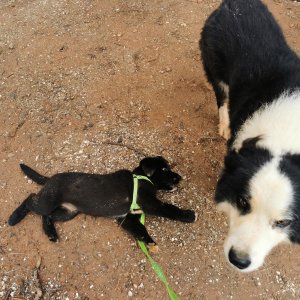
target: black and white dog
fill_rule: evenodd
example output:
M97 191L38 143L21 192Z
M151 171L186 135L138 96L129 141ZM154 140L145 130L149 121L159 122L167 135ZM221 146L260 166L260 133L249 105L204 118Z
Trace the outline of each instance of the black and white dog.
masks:
M255 270L262 265L266 256L274 246L285 240L300 244L300 59L289 47L278 24L265 5L260 0L224 0L218 9L213 12L206 22L201 35L200 46L204 68L208 79L212 85L215 93L219 110L219 132L228 142L228 151L225 159L224 168L217 185L215 198L219 208L229 216L230 228L224 247L226 257L237 269L245 272Z
M58 241L58 236L54 226L54 222L71 220L80 212L97 217L99 216L117 218L120 226L129 232L137 239L145 242L151 252L157 252L158 248L156 244L149 235L145 227L140 223L139 219L142 212L153 215L160 216L183 222L193 222L197 219L194 211L181 209L171 204L161 202L156 196L156 190L172 190L177 186L181 179L180 175L172 171L168 162L163 157L147 157L142 160L137 168L132 172L128 170L122 170L112 173L103 175L73 172L61 173L55 175L49 178L41 175L29 167L23 164L20 165L23 172L30 178L37 183L45 186L36 194L30 194L16 210L12 214L9 219L8 224L13 226L20 222L30 211L34 212L42 216L43 229L51 241ZM145 176L152 181L142 179L138 181L137 203L140 207L142 211L134 212L130 210L133 193L133 174Z

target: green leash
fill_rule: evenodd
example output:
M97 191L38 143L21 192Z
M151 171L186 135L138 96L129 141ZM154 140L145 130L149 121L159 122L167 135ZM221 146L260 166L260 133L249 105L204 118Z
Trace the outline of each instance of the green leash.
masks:
M140 241L138 241L138 243L141 249L145 255L148 259L155 273L165 286L171 300L180 300L180 299L171 288L168 283L167 279L158 263L155 262L149 253L147 248L144 242ZM138 181L139 180L147 180L152 183L150 179L145 176L135 175L134 173L133 177L134 183L133 196L133 200L130 209L131 213L133 213L136 211L141 211L141 209L137 203ZM146 214L142 213L140 218L140 222L144 225L145 221L145 215Z

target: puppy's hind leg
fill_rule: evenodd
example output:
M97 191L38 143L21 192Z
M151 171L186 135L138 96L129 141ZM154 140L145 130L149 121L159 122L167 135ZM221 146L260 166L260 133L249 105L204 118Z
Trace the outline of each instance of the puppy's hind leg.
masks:
M80 213L77 211L71 211L63 207L58 207L49 215L51 218L53 222L59 221L61 222L65 222L70 220L77 216Z
M45 215L47 216L42 216L43 229L45 233L48 237L50 241L55 242L57 242L59 238L58 237L57 231L56 231L53 220L52 220L51 216Z
M30 212L28 205L30 201L31 203L33 196L37 195L33 193L27 197L17 209L13 212L9 218L8 223L11 226L13 226L17 224L23 219L24 219L26 215Z
M158 251L158 247L147 231L147 230L144 225L140 222L140 214L127 214L126 218L122 218L118 219L118 223L119 223L121 227L133 235L135 239L145 242L150 252L155 253L159 252Z
M62 207L58 207L50 214L42 217L43 229L45 233L48 237L50 241L55 242L57 242L59 239L57 232L54 225L54 222L59 221L64 222L72 219L80 212L76 211L70 211L67 209Z

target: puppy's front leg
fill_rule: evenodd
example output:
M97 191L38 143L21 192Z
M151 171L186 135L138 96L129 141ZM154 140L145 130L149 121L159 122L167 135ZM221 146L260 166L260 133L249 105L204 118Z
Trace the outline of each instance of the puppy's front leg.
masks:
M181 209L174 205L166 203L161 202L159 199L155 199L147 204L144 208L144 205L142 208L144 211L146 213L158 216L165 217L170 219L177 220L182 222L191 223L196 221L196 215L194 211Z
M158 247L147 231L147 230L144 225L140 222L140 214L130 214L130 213L124 218L122 218L118 219L118 223L119 223L121 227L133 235L135 239L145 242L150 252L155 253L159 252L158 251Z

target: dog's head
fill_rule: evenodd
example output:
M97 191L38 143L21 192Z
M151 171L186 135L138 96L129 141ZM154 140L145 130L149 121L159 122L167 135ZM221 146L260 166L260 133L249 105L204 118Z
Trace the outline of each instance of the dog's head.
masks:
M140 162L139 169L142 171L143 175L147 176L153 183L157 189L166 190L174 190L180 181L182 176L172 171L168 162L162 156L158 156L156 157L149 157L145 158Z
M300 156L298 160L298 166L294 163L297 157L288 155L277 157L273 156L268 150L257 147L256 143L260 138L253 138L245 141L239 151L232 150L226 155L224 169L218 182L216 192L216 199L219 209L228 215L230 228L224 247L225 254L230 263L235 266L238 270L246 272L252 271L260 267L263 263L265 258L272 248L281 242L286 241L300 242L300 222L296 216L300 217L300 167Z

